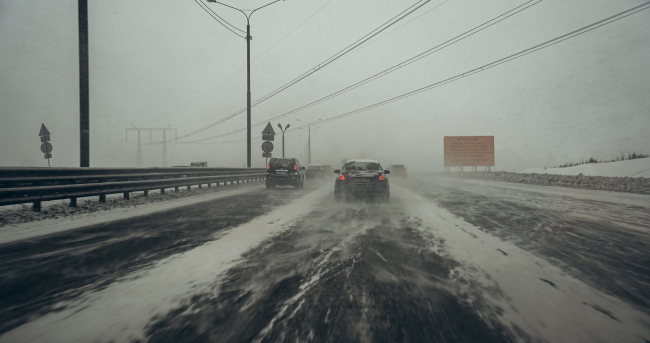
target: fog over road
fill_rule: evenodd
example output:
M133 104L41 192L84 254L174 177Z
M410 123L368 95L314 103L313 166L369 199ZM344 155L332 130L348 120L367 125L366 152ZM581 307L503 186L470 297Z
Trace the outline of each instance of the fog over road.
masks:
M284 188L270 191L260 186L252 187L249 192L151 214L23 241L0 245L0 342L107 342L111 341L168 342L276 342L280 341L375 342L649 342L650 334L650 196L467 180L456 180L411 176L409 180L391 180L391 202L334 202L332 181L309 184L303 189Z

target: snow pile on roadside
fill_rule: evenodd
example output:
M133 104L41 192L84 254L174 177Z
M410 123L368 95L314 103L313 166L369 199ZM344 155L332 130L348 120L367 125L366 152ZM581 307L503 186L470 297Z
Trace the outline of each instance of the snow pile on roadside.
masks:
M629 177L641 177L650 178L650 158L643 158L639 159L602 163L593 163L563 168L529 168L519 172L526 174L543 174L566 175L578 175L582 173L585 176Z
M248 186L253 185L260 185L260 182L239 184L208 188L204 188L192 187L192 191L186 191L182 189L178 192L167 192L163 195L157 191L150 191L148 196L144 196L142 192L131 192L131 199L123 199L120 194L114 194L107 196L106 202L98 202L96 196L78 199L78 207L70 207L67 200L43 202L42 210L38 212L32 210L31 204L23 204L0 207L0 228L25 223L44 220L50 220L95 213L122 209L126 210L152 204L172 202L187 198L204 196L216 193Z

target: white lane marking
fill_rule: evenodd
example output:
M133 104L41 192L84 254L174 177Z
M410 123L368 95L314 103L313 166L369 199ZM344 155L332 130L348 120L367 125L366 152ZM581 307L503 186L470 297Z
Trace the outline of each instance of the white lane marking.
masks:
M650 316L633 308L623 301L602 292L568 275L561 269L541 258L488 234L444 209L428 199L401 187L391 187L391 196L405 205L412 214L423 220L422 230L444 239L446 253L464 266L460 272L488 287L497 287L503 292L503 296L485 294L491 303L502 308L505 312L498 318L507 326L515 325L534 337L539 337L552 342L637 342L650 336ZM619 320L614 320L593 308L593 304L608 311ZM557 287L553 287L539 279L552 280ZM480 239L474 239L465 232L475 235ZM506 257L498 249L509 252ZM464 230L457 230L456 225Z
M223 273L238 263L242 258L242 254L261 244L267 239L285 230L296 220L309 213L326 194L331 195L330 188L323 188L306 195L249 222L232 229L220 238L189 251L160 261L153 267L124 277L122 281L111 284L105 289L87 295L70 303L67 309L38 318L0 336L0 342L119 342L143 340L146 327L154 317L166 314L194 294L201 294L212 291L217 292ZM270 219L284 218L271 225L267 224Z

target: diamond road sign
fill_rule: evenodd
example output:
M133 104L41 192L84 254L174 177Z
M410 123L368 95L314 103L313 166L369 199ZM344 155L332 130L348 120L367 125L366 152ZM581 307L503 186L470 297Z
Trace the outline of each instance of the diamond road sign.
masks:
M265 128L262 133L263 137L263 140L268 141L273 141L274 139L275 132L272 126L269 122Z

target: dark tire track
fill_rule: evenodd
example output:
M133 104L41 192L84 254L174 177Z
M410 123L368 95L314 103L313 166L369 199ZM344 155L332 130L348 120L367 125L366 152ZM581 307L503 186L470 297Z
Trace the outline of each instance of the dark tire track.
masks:
M450 280L452 269L459 267L458 263L430 249L444 247L444 242L421 233L418 220L391 220L398 211L388 205L339 204L336 211L311 213L288 231L248 253L245 261L229 271L223 284L219 285L218 295L202 294L187 300L184 305L153 321L147 331L147 342L267 342L290 341L341 342L511 342L515 336L497 320L501 309L490 307L481 297L482 289L471 295L458 290L469 288L466 280ZM466 301L470 296L473 300L471 304Z
M215 234L249 221L306 193L306 191L292 191L268 192L263 189L247 193L177 208L164 212L113 222L25 241L0 245L0 258L3 262L0 268L0 334L40 316L62 308L54 308L55 304L78 297L87 291L103 289L120 277L148 266L161 259L190 250L215 238Z

